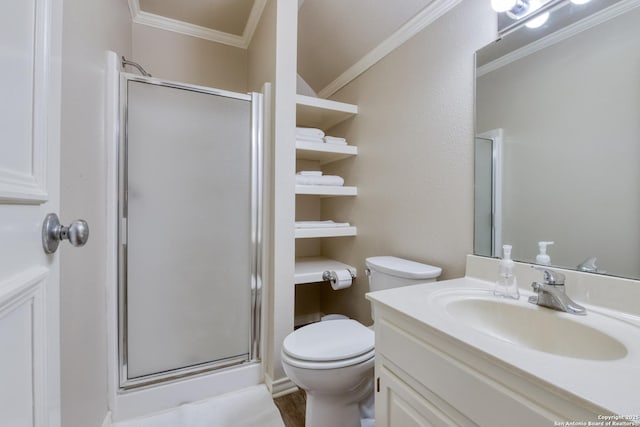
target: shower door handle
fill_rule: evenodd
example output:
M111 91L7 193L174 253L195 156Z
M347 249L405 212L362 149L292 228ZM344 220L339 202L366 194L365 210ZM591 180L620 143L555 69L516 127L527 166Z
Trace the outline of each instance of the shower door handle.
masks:
M42 242L45 253L50 254L54 253L57 249L60 241L67 239L73 246L80 247L85 245L89 237L89 227L87 221L80 219L72 222L68 227L61 225L58 217L55 213L49 213L46 217L43 224L42 233Z

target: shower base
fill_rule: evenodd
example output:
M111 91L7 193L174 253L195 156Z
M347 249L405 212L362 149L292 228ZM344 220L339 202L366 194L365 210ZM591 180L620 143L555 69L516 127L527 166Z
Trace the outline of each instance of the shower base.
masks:
M113 427L209 427L213 426L220 427L285 427L282 418L265 385L263 384L228 393L206 400L183 405L173 409L148 416L115 423Z

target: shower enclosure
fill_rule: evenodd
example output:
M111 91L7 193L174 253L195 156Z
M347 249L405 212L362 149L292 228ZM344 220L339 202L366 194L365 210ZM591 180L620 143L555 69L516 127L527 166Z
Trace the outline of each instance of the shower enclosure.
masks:
M474 163L474 254L478 255L498 257L502 256L502 190L503 184L502 180L503 172L503 129L495 129L475 136Z
M122 73L120 79L121 108L118 177L119 184L118 259L118 316L119 387L125 390L236 365L256 362L259 357L260 305L262 147L261 143L261 94L243 94L171 82Z

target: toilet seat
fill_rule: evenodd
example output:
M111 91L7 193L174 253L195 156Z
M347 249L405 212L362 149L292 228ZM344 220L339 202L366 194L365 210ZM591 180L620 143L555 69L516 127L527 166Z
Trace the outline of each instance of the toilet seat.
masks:
M371 351L354 358L345 359L332 361L320 362L309 361L295 358L290 356L283 351L282 354L282 361L294 367L313 370L334 369L344 368L366 362L374 358L375 354L375 350L373 348Z
M293 332L286 337L283 343L283 357L293 366L310 369L330 369L354 365L370 359L374 356L375 348L375 337L373 332L355 320L349 319L341 319L324 322L320 322L305 326Z

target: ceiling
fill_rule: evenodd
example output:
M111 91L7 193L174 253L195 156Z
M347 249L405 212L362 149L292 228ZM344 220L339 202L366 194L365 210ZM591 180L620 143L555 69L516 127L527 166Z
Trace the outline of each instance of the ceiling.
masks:
M129 6L134 23L151 26L240 48L246 49L249 45L267 0L128 0Z
M305 0L299 10L298 35L298 72L315 91L319 92L395 32L429 4L432 0L410 0L394 1L372 0Z
M319 96L327 97L372 65L461 0L409 0L395 1L373 0L298 0L299 8L298 39L298 73ZM250 42L267 0L128 0L134 22L149 25L246 49Z
M183 0L179 1L171 0L139 0L140 10L149 13L154 14L223 32L241 36L247 23L251 10L254 5L254 0Z

